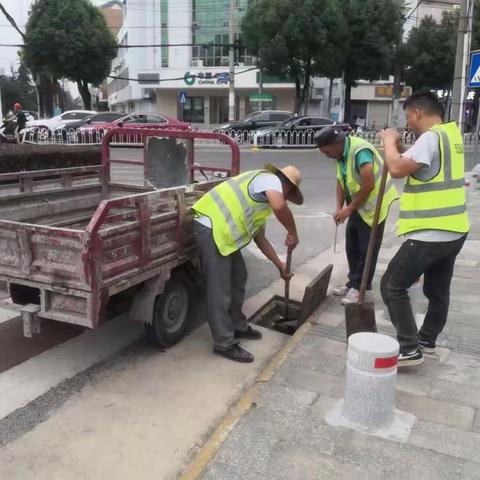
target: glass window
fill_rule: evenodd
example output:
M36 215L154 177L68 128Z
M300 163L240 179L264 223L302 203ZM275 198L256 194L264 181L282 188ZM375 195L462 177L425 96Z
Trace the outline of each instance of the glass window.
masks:
M230 0L217 0L213 3L212 0L193 0L193 40L192 55L194 60L203 62L203 66L228 66L229 58L229 10ZM235 42L242 41L240 29L241 19L248 7L249 0L237 0L236 21L238 25L237 31L235 34ZM242 63L246 65L254 65L254 60L252 56L247 54L246 49L241 46L235 52L237 63Z
M140 123L144 123L145 121L144 115L132 115L130 116L125 118L122 123L127 124Z
M187 122L196 123L205 123L204 97L188 97L183 105L183 120Z
M159 115L147 115L146 118L146 123L159 123L161 124L166 123L166 119L163 117Z
M271 116L271 120L274 121L283 121L290 118L290 115L283 113L272 113Z
M318 118L312 118L311 120L311 124L314 125L332 125L333 123L333 121L329 119L320 117L316 117Z
M307 118L299 120L296 126L310 126L311 124L311 120L310 118Z
M89 119L89 123L96 123L111 122L123 116L123 114L117 113L106 113L102 114L93 116Z

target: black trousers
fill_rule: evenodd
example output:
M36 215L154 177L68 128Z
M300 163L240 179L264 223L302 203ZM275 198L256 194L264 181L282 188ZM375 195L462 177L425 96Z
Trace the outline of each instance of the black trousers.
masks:
M347 286L354 289L359 290L362 278L370 235L372 230L370 226L364 222L359 213L355 211L349 218L346 229L346 251L349 268L348 281ZM377 239L372 260L372 266L368 280L367 289L371 289L372 280L374 275L379 252L383 237L385 222L382 222L379 226Z
M381 291L383 299L388 308L391 320L396 329L401 352L408 353L418 348L417 329L407 289L423 274L424 278L424 284L423 291L429 302L426 317L418 335L422 339L434 342L445 326L448 314L450 294L450 286L456 257L461 250L466 239L466 235L457 240L448 242L425 242L413 240L406 240L390 263L381 281Z

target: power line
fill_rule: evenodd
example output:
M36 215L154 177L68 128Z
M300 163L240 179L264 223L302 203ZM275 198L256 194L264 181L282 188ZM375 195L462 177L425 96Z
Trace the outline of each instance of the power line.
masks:
M411 11L405 19L406 20L408 20L416 11L421 5L422 4L424 0L418 0L416 7Z

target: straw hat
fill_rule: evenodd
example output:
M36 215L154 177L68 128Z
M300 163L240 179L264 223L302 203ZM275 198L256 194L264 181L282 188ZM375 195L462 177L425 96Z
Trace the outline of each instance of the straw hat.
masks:
M298 205L302 205L304 201L303 195L300 190L299 187L302 179L300 170L296 167L291 165L281 169L270 164L266 164L264 168L270 172L275 174L281 178L279 179L289 182L294 188L294 192L289 200Z

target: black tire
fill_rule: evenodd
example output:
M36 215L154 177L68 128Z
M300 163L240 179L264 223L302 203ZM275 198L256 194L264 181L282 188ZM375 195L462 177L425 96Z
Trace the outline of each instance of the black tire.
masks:
M189 322L190 294L189 289L189 281L187 276L181 272L175 272L166 284L163 292L155 300L154 310L152 324L145 324L145 334L147 339L152 345L162 348L168 348L178 343L183 337Z

